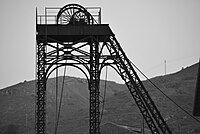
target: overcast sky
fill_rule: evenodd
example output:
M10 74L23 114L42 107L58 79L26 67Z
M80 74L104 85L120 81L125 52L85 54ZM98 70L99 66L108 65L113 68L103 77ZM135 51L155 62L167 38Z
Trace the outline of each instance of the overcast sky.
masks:
M97 6L102 8L102 23L109 24L112 30L115 34L122 47L131 61L137 65L147 76L152 77L164 74L164 60L167 60L167 73L171 73L179 70L183 67L191 65L199 61L200 53L200 0L122 0L73 0L1 0L0 3L0 78L0 88L1 88L27 80L31 80L35 78L35 9L38 8L39 13L43 12L45 7L61 7L67 4L76 3L86 7ZM115 74L109 68L109 72L108 76L110 80L121 82L120 77ZM73 75L73 72L68 75Z

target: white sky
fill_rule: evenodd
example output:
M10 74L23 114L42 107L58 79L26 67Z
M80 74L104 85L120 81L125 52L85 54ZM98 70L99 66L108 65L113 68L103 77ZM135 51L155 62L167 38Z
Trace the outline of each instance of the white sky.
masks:
M167 73L171 73L179 70L182 68L198 62L200 55L200 0L125 0L123 1L111 0L34 0L1 0L0 3L0 88L1 88L27 80L31 80L35 78L35 10L37 6L40 13L44 10L44 7L61 7L67 4L76 3L86 7L97 6L102 8L102 23L109 24L112 30L115 34L122 47L131 61L137 65L147 76L151 77L164 74L164 60L167 60ZM109 69L109 79L119 82L122 82L119 76Z

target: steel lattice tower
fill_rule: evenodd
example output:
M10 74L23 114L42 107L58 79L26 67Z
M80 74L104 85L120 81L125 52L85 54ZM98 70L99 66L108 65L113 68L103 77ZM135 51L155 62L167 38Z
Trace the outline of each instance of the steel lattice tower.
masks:
M129 60L114 35L108 24L101 24L101 11L99 7L97 14L90 14L88 10L94 9L96 8L85 8L77 4L69 4L60 9L56 8L45 8L45 15L36 15L36 29L37 33L36 37L37 43L37 73L36 106L36 134L46 134L46 83L50 74L57 68L64 66L72 66L81 70L85 75L88 81L90 96L90 134L100 134L100 112L99 108L100 104L99 95L100 93L99 88L100 76L102 68L106 66L110 66L115 69L124 81L144 118L152 133L163 133L170 134L171 132L142 83ZM52 10L57 12L52 16ZM51 12L47 11L51 10Z

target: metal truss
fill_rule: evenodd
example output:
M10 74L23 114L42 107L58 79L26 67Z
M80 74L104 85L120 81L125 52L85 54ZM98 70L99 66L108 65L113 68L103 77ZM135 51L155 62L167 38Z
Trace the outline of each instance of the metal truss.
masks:
M36 119L35 117L36 125L36 132L39 134L45 134L46 127L45 123L46 119L46 62L46 55L45 50L46 52L45 45L46 47L45 42L37 42L37 83L36 100L36 115L35 113Z
M98 42L98 36L88 36L76 42L67 42L63 43L49 37L46 37L50 40L54 41L56 43L45 43L45 37L38 39L37 46L37 90L36 123L36 128L37 134L45 134L46 122L46 81L51 73L57 68L63 66L72 66L76 67L82 71L86 76L88 80L90 95L90 134L100 134L100 123L99 119L100 115L99 106L100 106L99 95L99 88L100 76L101 70L104 66L109 65L115 68L125 82L131 94L144 118L152 133L157 134L161 133L168 134L172 134L168 127L147 91L140 80L138 76L124 52L120 45L114 36L108 36L104 42ZM80 67L81 65L85 70Z
M57 41L53 38L42 36L44 37L37 37L37 87L36 112L36 134L44 134L46 127L46 83L48 78L53 71L57 68L64 66L72 66L77 68L81 70L85 75L88 81L89 88L90 94L90 134L96 134L100 133L100 126L99 115L100 117L99 107L100 103L99 98L100 91L99 93L100 72L105 64L107 65L112 64L112 61L105 63L103 62L110 58L110 56L102 53L104 46L102 42L98 42L98 37L92 36L88 36L76 42L63 42ZM52 41L55 43L50 43ZM48 40L49 42L45 42Z
M90 79L89 83L90 97L90 133L93 134L98 134L100 133L100 129L99 124L100 126L99 114L100 116L99 107L99 93L100 95L99 86L100 78L99 65L99 59L100 57L98 47L99 49L99 45L97 41L94 41L92 38L92 42L90 44Z
M155 134L161 133L166 134L171 134L171 132L168 127L166 123L161 115L153 101L145 88L143 84L139 78L133 67L131 63L124 52L117 40L114 36L110 36L108 39L107 46L109 50L110 54L110 55L115 56L115 59L114 60L116 64L115 64L121 76L128 88L137 105L152 133Z
M147 124L153 134L172 134L168 127L150 96L138 76L129 60L108 25L102 24L97 23L94 18L95 16L90 14L85 8L77 4L69 4L60 9L57 15L52 18L56 19L53 24L48 23L48 19L53 15L48 16L45 9L45 16L40 16L36 16L36 24L37 33L36 37L37 43L36 50L37 48L37 64L36 68L37 72L36 107L35 116L36 126L36 134L46 134L46 86L47 80L51 74L53 72L58 68L64 66L72 66L80 70L87 77L90 96L90 118L89 123L90 127L89 134L100 134L100 95L99 86L101 70L105 66L110 66L115 69L124 81L137 105ZM101 17L101 11L99 11L99 20ZM39 17L39 24L37 19Z
M82 71L86 76L88 80L90 95L90 134L100 134L100 119L99 121L100 113L99 108L100 104L99 97L99 86L101 69L105 66L109 65L116 69L127 86L131 94L144 118L146 122L152 133L157 134L161 133L168 134L172 134L168 127L147 91L140 80L138 76L124 52L120 45L114 36L108 36L104 42L98 42L98 36L88 36L76 42L67 42L63 43L49 37L46 37L50 40L55 41L55 43L45 43L45 37L38 39L37 48L37 91L36 124L36 128L37 134L44 134L46 126L45 122L46 120L46 81L51 73L57 68L63 66L72 66L76 67ZM81 68L81 66L85 68L85 70Z

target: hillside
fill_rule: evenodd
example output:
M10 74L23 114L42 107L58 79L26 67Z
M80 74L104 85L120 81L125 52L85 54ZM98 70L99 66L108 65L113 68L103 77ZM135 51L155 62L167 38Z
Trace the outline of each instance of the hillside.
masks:
M198 68L198 63L193 65L185 68L176 73L163 76L156 77L151 79L160 89L172 99L180 106L192 114L193 103L196 83L197 72ZM151 97L160 111L162 115L167 122L170 128L174 134L193 134L200 133L200 124L193 119L187 115L162 94L147 81L143 82ZM106 105L105 111L106 109L107 113L103 115L106 123L108 121L122 125L130 126L134 128L141 128L142 118L140 114L136 105L130 95L128 91L121 91L116 94L108 99ZM150 133L147 126L145 128L146 133Z
M28 133L33 133L35 119L34 118L35 86L35 81L25 81L6 88L0 90L0 119L1 117L0 124L0 133L5 134L12 128L15 133L19 134L30 132ZM81 119L86 120L83 124L87 124L89 115L88 116L89 98L87 80L85 79L70 77L66 77L64 86L63 99L61 115L61 121L64 125L66 121L67 123L66 129L70 131L77 129L77 125L83 126L79 124ZM47 83L47 119L48 129L51 133L53 130L54 121L55 115L55 78L50 78ZM108 80L107 85L107 89L106 98L107 98L113 95L117 92L121 91L125 89L125 85L119 84ZM102 92L103 93L105 81L101 81L100 84L101 96L103 96ZM63 77L58 77L59 82L58 85L61 90L62 81ZM70 125L68 124L71 119L72 123ZM58 98L60 99L60 91L59 89L59 94Z
M0 90L0 134L27 134L25 133L34 134L34 104L35 88L34 90L35 81L26 81ZM125 85L118 84L110 81L107 84L107 88L106 101L101 126L101 131L106 134L115 133L132 133L132 134L141 132L141 126L142 118L138 110L138 109ZM58 129L60 133L88 133L88 128L89 115L88 112L88 91L87 82L85 79L70 77L66 77L64 92L63 103L61 113L60 124ZM164 92L177 103L186 110L191 113L192 110L198 64L195 64L176 73L157 77L150 79ZM143 83L163 116L169 125L174 134L179 133L185 134L200 133L200 125L179 109L165 97L156 89L146 81ZM47 127L48 133L53 133L54 127L55 101L55 79L52 78L48 80L47 89ZM104 81L101 81L100 85L101 93L104 89ZM59 85L61 88L62 78L64 77L59 77ZM145 132L150 134L148 127L145 125Z

